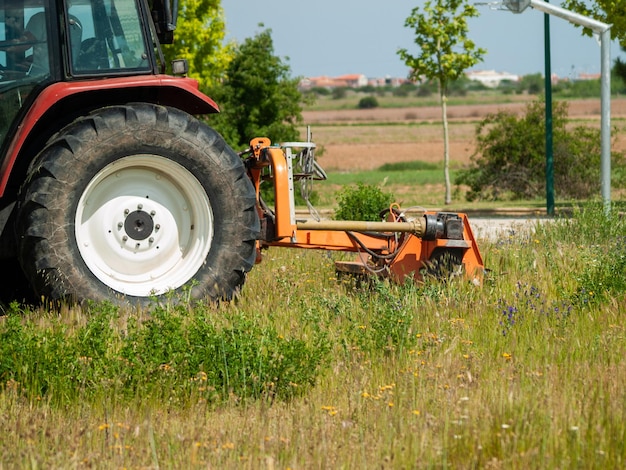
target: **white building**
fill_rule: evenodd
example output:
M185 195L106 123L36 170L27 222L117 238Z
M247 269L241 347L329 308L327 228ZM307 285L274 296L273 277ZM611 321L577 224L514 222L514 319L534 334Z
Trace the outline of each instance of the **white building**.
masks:
M466 76L471 80L479 81L480 82L487 87L491 88L495 88L499 86L502 81L518 82L520 79L519 75L512 74L505 72L497 72L493 70L486 70L484 71L472 71L466 72Z

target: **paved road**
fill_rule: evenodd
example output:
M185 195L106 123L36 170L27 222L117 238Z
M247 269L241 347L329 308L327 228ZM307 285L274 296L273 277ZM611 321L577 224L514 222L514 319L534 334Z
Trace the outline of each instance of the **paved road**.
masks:
M544 223L552 219L545 217L469 217L470 224L477 239L487 239L491 241L496 241L502 238L507 238L513 236L521 236L532 233L537 223Z

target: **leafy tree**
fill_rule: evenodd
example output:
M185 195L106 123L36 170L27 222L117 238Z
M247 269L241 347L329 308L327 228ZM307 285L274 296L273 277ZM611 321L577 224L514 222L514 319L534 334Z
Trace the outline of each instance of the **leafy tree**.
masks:
M607 0L594 0L592 3L587 0L565 0L563 7L581 14L612 25L610 30L612 39L617 39L621 46L622 50L626 52L626 9L623 1ZM617 58L615 62L614 73L626 83L626 63ZM585 28L583 30L584 34L591 35L591 29Z
M347 96L348 91L347 87L336 87L332 89L332 98L336 100L343 99Z
M490 115L478 124L476 131L476 151L472 158L472 166L460 172L455 182L471 187L465 197L469 200L484 199L491 200L536 198L545 189L545 102L537 101L528 105L525 115L520 117L505 111ZM584 126L567 127L567 103L562 101L555 103L553 112L554 172L555 187L563 198L587 198L600 191L600 130ZM614 152L612 156L614 168L623 168L624 154ZM620 171L613 173L617 186L624 185Z
M522 77L518 85L518 89L521 93L525 91L529 94L536 95L543 93L545 86L545 82L540 72L535 74L529 74Z
M174 43L163 47L166 64L170 64L173 59L187 59L190 67L189 76L198 80L202 89L205 90L215 84L222 75L233 53L231 45L224 44L225 28L221 0L180 0L177 25L174 35Z
M622 85L626 84L626 63L617 58L614 65L613 71L614 75L618 77L622 82ZM625 52L626 52L626 46L621 49Z
M622 48L626 47L626 9L623 1L609 0L594 0L591 2L587 0L565 0L562 6L568 9L611 25L611 37L619 41ZM588 35L592 34L590 29L584 27L584 33Z
M234 55L227 68L223 82L214 88L213 95L220 105L221 113L210 117L211 125L223 135L230 145L236 148L247 147L251 139L257 136L266 136L274 142L299 140L297 124L302 121L302 103L304 98L298 89L298 78L290 78L290 69L279 57L275 56L271 30L264 30L252 38L248 38L239 46L235 48Z
M404 48L397 52L411 70L410 77L417 81L423 77L438 82L442 114L444 138L444 173L446 189L445 204L451 204L451 188L449 170L449 145L447 115L447 98L450 84L464 75L464 71L481 61L486 51L475 46L474 42L467 38L468 27L466 19L478 16L478 10L467 0L426 0L422 13L419 7L415 7L405 22L405 26L415 31L415 43L420 49L418 54L414 55Z

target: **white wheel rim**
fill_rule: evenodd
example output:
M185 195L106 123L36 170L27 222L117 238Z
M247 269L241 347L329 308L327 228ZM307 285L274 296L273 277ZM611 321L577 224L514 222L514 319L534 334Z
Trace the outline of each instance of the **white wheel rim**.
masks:
M142 154L122 158L106 166L89 182L78 203L75 221L75 232L79 252L90 271L107 286L123 294L142 297L161 294L184 285L197 273L207 257L213 238L213 215L210 202L202 185L189 171L177 163L161 156Z

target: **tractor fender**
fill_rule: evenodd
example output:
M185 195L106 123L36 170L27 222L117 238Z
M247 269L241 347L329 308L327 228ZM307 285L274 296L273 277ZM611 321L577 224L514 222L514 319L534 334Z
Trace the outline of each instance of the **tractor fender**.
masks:
M147 75L145 76L119 77L77 82L61 82L55 83L42 90L24 117L14 138L10 144L0 166L0 197L4 196L11 173L19 154L38 123L42 122L51 109L69 102L74 98L80 97L81 105L91 101L104 105L122 104L133 101L145 101L177 108L192 115L219 113L219 107L213 100L201 92L197 81L191 78L162 75Z

